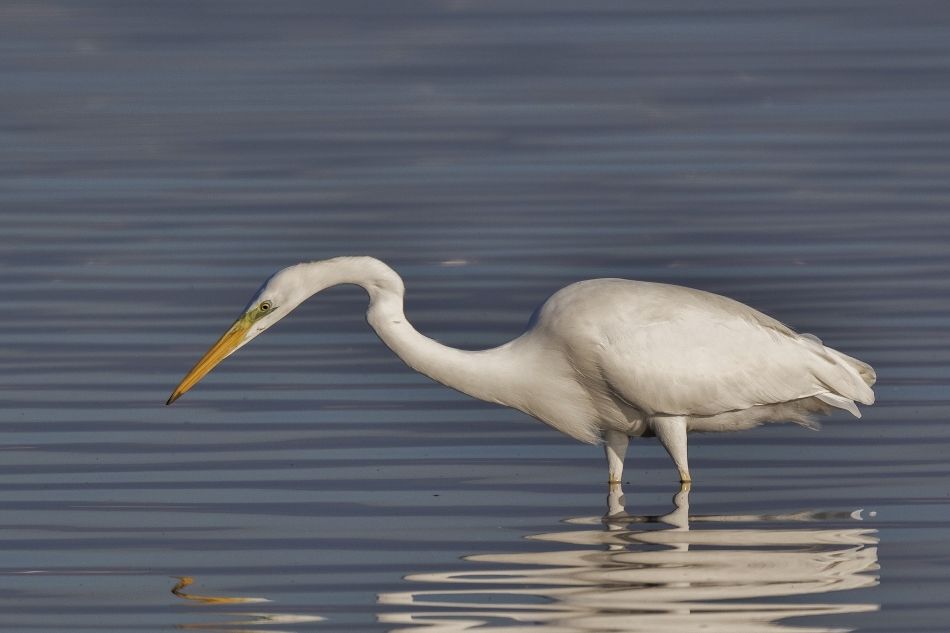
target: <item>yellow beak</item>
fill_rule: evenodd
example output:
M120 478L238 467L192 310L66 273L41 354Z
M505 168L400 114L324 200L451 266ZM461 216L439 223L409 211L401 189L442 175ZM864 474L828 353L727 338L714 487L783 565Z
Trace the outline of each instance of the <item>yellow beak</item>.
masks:
M228 331L223 335L217 341L194 366L185 376L167 400L166 405L170 405L195 385L221 361L236 349L241 343L250 327L250 321L243 317L236 321Z

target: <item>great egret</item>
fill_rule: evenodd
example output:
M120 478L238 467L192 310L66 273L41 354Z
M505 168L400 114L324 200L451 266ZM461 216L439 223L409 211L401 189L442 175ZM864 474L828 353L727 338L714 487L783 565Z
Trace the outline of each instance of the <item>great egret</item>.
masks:
M617 279L598 279L578 282L559 290L534 312L523 335L492 350L468 351L447 347L417 332L403 314L404 284L397 272L373 257L341 257L290 266L273 274L260 288L231 327L189 371L165 404L173 403L221 361L287 315L302 302L322 290L340 284L357 284L369 294L367 319L381 340L412 368L438 382L473 397L517 409L584 443L604 443L611 484L620 483L629 438L656 436L674 461L682 482L691 481L687 459L687 432L740 431L766 422L790 421L813 428L812 416L838 407L861 417L855 403L873 404L875 373L869 365L825 346L814 335L795 333L780 322L734 300L711 293L673 285Z

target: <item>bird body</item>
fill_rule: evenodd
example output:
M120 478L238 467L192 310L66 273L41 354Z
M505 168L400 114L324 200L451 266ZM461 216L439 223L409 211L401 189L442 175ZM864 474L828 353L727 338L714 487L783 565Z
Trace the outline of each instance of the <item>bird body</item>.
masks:
M590 401L595 434L605 430L627 431L645 429L638 419L671 416L686 416L688 431L736 430L761 412L756 408L783 405L826 393L871 405L874 394L859 374L871 372L870 367L822 345L813 338L800 336L779 322L739 302L715 294L674 285L616 279L596 279L573 284L557 292L541 306L526 336L537 346L555 350L573 371L568 380L583 384ZM813 403L802 403L809 414ZM736 416L742 410L756 415Z
M330 286L346 283L361 285L369 294L368 322L383 341L410 367L445 385L476 398L515 408L582 442L605 444L611 482L619 482L629 437L657 436L673 459L684 482L690 480L686 454L686 433L741 430L767 422L788 420L811 427L813 416L839 407L860 416L854 403L872 404L875 375L871 366L827 347L812 335L799 335L775 319L737 301L711 293L674 285L618 279L594 279L571 284L552 295L532 316L525 332L510 342L489 350L469 351L447 347L417 332L406 319L403 309L404 286L400 277L383 262L369 257L345 257L295 265L277 272L261 287L234 325L192 369L169 399L169 405L222 360L279 320L307 298Z

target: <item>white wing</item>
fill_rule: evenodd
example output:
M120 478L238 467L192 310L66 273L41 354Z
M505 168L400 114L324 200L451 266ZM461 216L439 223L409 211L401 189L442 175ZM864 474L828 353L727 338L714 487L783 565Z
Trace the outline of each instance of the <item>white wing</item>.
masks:
M541 310L537 323L567 344L577 366L587 373L598 372L608 388L625 400L650 414L709 415L826 394L871 405L874 395L866 381L873 383L873 369L821 344L817 339L798 335L779 322L743 304L721 296L683 287L608 279L577 283L554 295Z

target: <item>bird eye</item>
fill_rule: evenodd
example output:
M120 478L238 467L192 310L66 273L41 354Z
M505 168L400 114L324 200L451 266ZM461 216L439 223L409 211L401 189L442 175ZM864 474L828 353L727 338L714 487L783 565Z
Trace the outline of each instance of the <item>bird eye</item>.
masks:
M259 306L259 310L262 312L266 312L270 310L272 307L272 303L269 301L263 301Z

